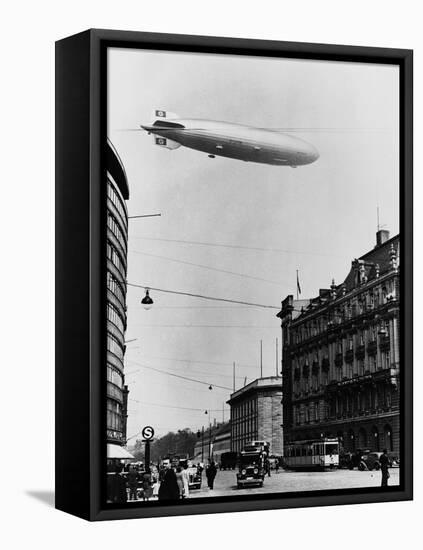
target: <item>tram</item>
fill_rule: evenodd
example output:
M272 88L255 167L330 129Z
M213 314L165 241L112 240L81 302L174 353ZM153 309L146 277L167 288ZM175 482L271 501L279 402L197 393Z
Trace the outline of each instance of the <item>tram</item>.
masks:
M339 442L338 438L321 438L321 439L298 441L287 443L284 449L284 455L285 467L288 469L330 469L339 467Z

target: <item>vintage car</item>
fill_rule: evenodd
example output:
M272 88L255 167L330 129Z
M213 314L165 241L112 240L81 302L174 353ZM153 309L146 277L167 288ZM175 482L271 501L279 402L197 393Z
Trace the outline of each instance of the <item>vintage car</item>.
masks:
M360 470L379 470L381 465L380 462L380 458L383 453L378 451L376 452L370 452L363 454L362 459L362 463L359 467ZM397 457L394 457L392 453L388 453L389 467L399 467L399 462Z
M264 482L264 478L265 474L264 469L264 453L261 451L254 450L250 451L241 451L239 459L239 471L237 474L237 488L243 488L249 486L256 485L262 487Z
M179 459L179 466L187 469L189 477L189 490L196 489L200 489L202 482L202 476L197 466L194 465L192 460L188 459Z

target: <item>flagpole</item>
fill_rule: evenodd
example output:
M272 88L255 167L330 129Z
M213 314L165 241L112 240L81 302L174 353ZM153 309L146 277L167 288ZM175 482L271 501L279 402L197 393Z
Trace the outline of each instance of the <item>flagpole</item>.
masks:
M298 278L298 268L296 271L297 280L296 281L296 293L297 301L299 300L298 283L299 279Z

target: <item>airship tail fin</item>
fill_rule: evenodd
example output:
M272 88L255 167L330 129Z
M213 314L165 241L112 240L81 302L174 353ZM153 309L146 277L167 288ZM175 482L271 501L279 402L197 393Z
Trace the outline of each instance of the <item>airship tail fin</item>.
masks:
M155 109L153 112L153 117L155 120L158 119L178 119L179 117L177 114L172 112L160 109Z
M173 140L163 137L157 136L153 136L154 141L155 145L169 149L173 150L178 148L182 145L181 144Z

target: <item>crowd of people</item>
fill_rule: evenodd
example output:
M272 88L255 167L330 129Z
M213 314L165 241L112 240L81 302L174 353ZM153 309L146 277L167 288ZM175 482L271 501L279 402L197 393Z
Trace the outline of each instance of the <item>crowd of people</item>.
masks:
M155 475L152 472L153 464L149 469L141 470L135 465L129 465L129 469L125 472L122 464L116 464L113 472L108 474L108 485L107 489L108 501L114 503L122 503L139 500L139 495L144 502L156 497L160 501L166 500L179 501L188 498L190 493L189 486L190 476L188 470L188 464L174 466L168 461L157 467ZM205 470L208 488L213 490L217 469L215 462L211 460ZM204 467L199 463L197 467L197 473L202 477Z

